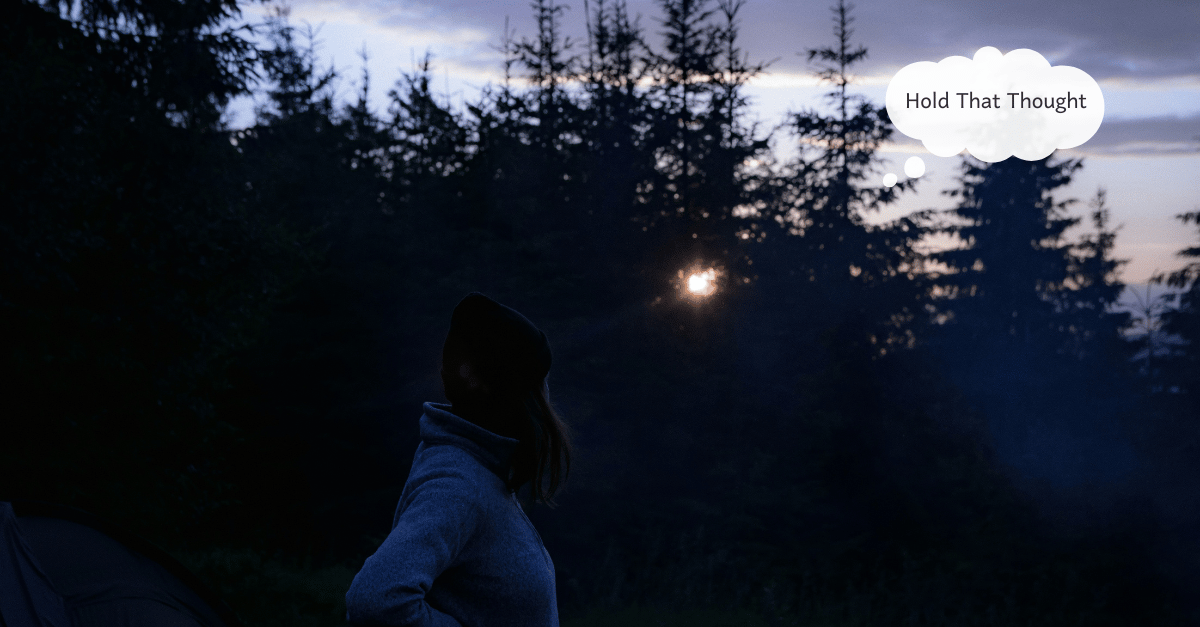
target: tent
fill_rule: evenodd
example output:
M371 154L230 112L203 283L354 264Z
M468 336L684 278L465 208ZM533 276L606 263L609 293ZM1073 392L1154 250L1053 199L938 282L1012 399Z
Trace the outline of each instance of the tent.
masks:
M183 566L160 549L138 537L81 510L39 502L0 502L0 627L242 627L230 609Z

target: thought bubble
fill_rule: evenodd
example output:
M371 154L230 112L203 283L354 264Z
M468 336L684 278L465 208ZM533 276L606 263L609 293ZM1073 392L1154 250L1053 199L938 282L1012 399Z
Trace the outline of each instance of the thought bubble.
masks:
M924 162L920 157L914 156L906 160L904 167L905 174L911 178L917 178L923 175L925 172L926 167Z
M1081 145L1094 135L1103 120L1104 100L1098 84L1086 72L1070 66L1053 66L1036 51L1020 48L1003 55L995 47L983 47L976 52L973 59L959 56L948 57L939 62L917 62L904 67L891 80L885 96L885 104L892 122L901 133L920 140L932 154L942 157L954 156L964 149L977 158L987 162L998 162L1013 156L1030 161L1043 159L1056 149L1072 148Z

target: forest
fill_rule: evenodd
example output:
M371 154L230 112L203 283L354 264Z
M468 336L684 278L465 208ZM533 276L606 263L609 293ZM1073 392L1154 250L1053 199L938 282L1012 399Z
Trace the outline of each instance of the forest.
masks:
M386 112L368 106L369 74L347 102L334 93L346 78L323 66L310 35L279 8L267 22L241 28L237 0L20 0L0 26L5 91L0 110L0 345L1 370L0 500L31 499L77 506L131 530L176 557L222 597L247 627L345 625L344 595L355 572L386 536L416 448L422 401L443 401L438 361L454 304L476 290L520 311L547 333L554 351L550 397L572 430L576 456L557 507L526 506L554 561L562 625L1200 625L1200 211L1180 215L1177 226L1195 234L1181 269L1155 279L1174 294L1146 320L1115 307L1124 289L1106 191L1072 199L1062 190L1086 164L1080 158L962 162L950 211L921 210L887 222L870 219L921 182L880 185L881 148L895 133L882 106L854 93L851 82L871 43L854 39L853 9L842 1L810 18L831 24L828 39L795 45L828 87L828 108L793 111L775 127L753 122L745 86L769 67L747 56L739 27L745 0L657 0L658 15L639 21L621 0L592 0L569 15L586 23L586 40L565 37L565 4L531 0L537 32L502 40L505 79L458 108L433 87L437 60L428 56L388 91ZM236 130L227 121L232 99L259 93L253 124ZM923 241L948 235L957 245L930 251Z

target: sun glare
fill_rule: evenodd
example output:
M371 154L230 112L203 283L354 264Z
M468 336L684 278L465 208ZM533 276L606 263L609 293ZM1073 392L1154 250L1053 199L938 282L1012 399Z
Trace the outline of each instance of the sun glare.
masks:
M716 290L716 274L715 269L710 269L690 275L687 279L687 290L693 294L701 296L711 295Z

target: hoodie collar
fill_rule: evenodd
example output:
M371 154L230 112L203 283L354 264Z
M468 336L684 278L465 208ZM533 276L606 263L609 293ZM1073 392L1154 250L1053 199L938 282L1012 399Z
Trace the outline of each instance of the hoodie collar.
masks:
M511 457L518 444L518 440L498 435L452 413L450 405L438 403L427 402L423 404L424 414L420 420L420 433L422 441L428 445L441 444L449 444L465 450L470 453L491 471L503 479L506 475Z

